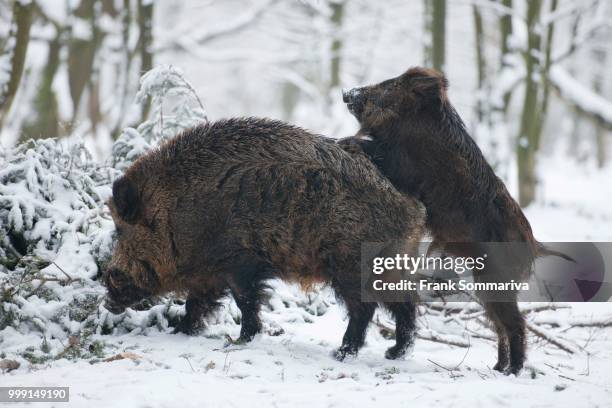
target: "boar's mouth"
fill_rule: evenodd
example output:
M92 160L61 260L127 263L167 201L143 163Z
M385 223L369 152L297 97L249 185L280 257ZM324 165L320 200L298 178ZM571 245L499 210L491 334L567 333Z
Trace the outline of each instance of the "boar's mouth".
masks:
M136 286L132 279L126 274L118 270L113 268L106 273L105 281L105 285L107 289L107 294L104 307L114 314L118 314L124 312L126 308L131 306L146 298L152 297L152 292Z
M352 88L354 89L347 90L343 89L342 94L343 102L347 104L347 108L352 115L356 117L357 120L360 120L361 114L363 110L364 100L362 90L358 88Z
M117 303L108 297L107 297L104 304L105 308L109 311L114 314L120 314L124 312L128 306Z
M350 113L361 123L362 121L363 105L358 103L352 102L354 103L349 103L348 102L347 107Z

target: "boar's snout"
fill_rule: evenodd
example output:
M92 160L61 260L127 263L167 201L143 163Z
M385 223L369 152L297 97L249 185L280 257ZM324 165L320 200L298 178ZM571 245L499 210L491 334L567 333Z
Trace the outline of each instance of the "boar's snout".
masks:
M358 118L363 109L364 99L364 93L362 88L353 88L349 90L343 89L342 92L343 102L347 104L349 111Z
M344 88L342 90L342 95L343 101L344 103L348 103L350 99L350 91L352 90L348 90Z
M137 287L130 275L117 268L112 267L106 272L104 279L104 283L107 289L107 295L105 301L105 307L111 312L115 314L124 312L126 308L134 304L148 296L148 293Z
M127 306L118 304L108 297L107 297L104 304L105 308L109 311L114 314L120 314L124 312L126 310Z

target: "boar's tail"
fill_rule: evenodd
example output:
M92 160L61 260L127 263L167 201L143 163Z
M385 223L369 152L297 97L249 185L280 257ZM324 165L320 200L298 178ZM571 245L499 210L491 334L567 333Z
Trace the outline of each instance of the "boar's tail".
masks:
M564 259L571 262L576 263L576 260L571 257L568 255L559 251L551 250L541 243L537 242L537 250L536 255L537 257L552 256L556 256Z

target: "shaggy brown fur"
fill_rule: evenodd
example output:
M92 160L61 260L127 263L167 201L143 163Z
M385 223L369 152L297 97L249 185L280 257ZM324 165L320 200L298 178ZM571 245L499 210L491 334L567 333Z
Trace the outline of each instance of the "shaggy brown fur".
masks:
M114 312L120 312L141 298L172 291L187 293L186 314L177 330L188 333L197 330L203 316L216 306L219 298L228 293L233 295L242 313L241 341L250 341L261 328L258 312L267 278L280 278L310 286L316 282L329 283L348 308L349 322L342 344L334 356L341 360L348 354L355 354L363 344L366 329L377 303L361 303L360 252L362 243L401 240L407 244L418 242L424 232L425 210L419 202L398 192L367 158L349 155L341 147L321 137L278 121L249 118L225 120L200 126L181 134L135 162L113 186L113 197L109 202L119 239L110 267L105 276L108 293L107 307ZM395 346L388 350L387 358L399 358L413 341L415 308L414 303L391 303L386 305L396 317L398 329Z
M489 165L447 97L447 79L438 71L421 68L412 68L402 75L375 85L358 88L342 93L350 111L360 123L361 129L357 136L340 141L346 150L353 152L365 152L399 190L421 200L427 208L427 225L434 237L433 247L442 248L445 253L462 256L480 256L485 251L483 245L463 243L510 242L521 243L497 255L494 265L492 258L487 262L486 269L474 278L483 281L527 280L536 256L549 254L562 255L546 249L535 240L530 225L519 206ZM486 312L495 325L499 337L498 360L494 369L516 374L522 368L525 358L525 324L516 302L516 294L509 294L502 302L485 302ZM482 298L490 301L490 294L481 293ZM372 140L366 140L362 135L368 135Z

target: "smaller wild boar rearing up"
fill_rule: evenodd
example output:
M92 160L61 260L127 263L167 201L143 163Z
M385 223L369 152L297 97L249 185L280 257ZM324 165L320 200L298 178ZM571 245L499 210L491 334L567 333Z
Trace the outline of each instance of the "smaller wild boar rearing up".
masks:
M484 282L503 282L527 280L532 270L534 259L539 256L554 255L570 260L566 255L547 249L534 238L530 224L517 203L497 176L468 132L447 96L447 80L439 71L416 67L399 76L380 83L343 92L343 99L362 127L357 136L340 141L347 151L368 156L399 191L421 200L427 209L427 227L435 239L432 245L451 255L476 257L483 253L484 242L519 243L505 245L503 253L494 260L490 256L484 270L474 274L474 280ZM483 300L485 311L494 324L498 335L498 360L493 369L508 373L517 373L522 369L525 359L525 322L517 304L517 293L508 290L503 301L490 301L488 293L477 293Z
M222 296L231 293L242 313L240 341L249 341L261 330L258 314L267 279L276 278L299 282L306 286L316 282L328 282L348 309L349 323L340 348L334 354L341 361L347 354L355 354L363 344L367 326L378 304L361 302L360 253L361 243L401 240L408 244L420 241L425 223L424 207L417 201L396 191L366 157L349 155L333 142L281 122L252 118L227 120L200 126L181 134L136 161L113 186L113 198L108 202L119 238L111 264L104 277L108 291L107 308L117 313L143 298L172 291L187 294L186 313L177 329L188 334L197 330L203 316L214 308ZM414 338L415 304L408 302L386 304L395 317L397 326L396 345L388 350L387 358L396 358L404 354Z

